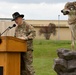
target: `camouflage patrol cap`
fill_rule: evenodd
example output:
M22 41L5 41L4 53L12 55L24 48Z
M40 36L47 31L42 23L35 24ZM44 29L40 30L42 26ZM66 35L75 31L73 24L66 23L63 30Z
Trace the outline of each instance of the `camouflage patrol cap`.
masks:
M12 14L13 19L11 20L13 21L19 17L22 17L23 19L24 15L22 14L18 14L20 13L16 12Z

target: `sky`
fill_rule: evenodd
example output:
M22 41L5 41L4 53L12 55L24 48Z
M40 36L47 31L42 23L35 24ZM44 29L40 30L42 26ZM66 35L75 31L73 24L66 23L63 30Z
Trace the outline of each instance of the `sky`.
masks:
M37 20L58 20L58 18L61 20L67 20L68 17L63 15L61 12L61 11L64 7L64 6L67 2L71 2L76 0L0 0L0 18L12 18L12 14L15 12L20 12L18 13L23 14L26 16L23 18L30 20L30 19ZM57 16L60 15L59 17Z

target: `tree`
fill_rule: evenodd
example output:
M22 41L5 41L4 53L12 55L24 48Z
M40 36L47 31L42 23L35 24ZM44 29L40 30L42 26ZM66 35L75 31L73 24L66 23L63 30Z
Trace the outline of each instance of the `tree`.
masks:
M39 31L39 35L42 35L43 34L46 40L49 40L52 33L55 37L56 33L56 25L52 23L48 23L50 24L47 26L42 26Z

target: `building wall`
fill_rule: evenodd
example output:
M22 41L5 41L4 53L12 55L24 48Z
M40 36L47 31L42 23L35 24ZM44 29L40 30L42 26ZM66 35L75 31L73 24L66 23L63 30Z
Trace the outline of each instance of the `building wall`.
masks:
M34 27L35 25L36 34L36 38L34 39L45 39L43 35L39 36L39 29L41 28L36 26L46 26L50 23L52 23L56 24L57 28L56 27L57 33L57 35L55 36L51 35L50 39L55 40L71 40L71 33L69 27L68 29L68 25L67 20L60 20L59 22L56 20L26 20L27 23L28 21L28 23L33 25ZM9 20L0 20L0 31L1 33L9 26L11 26L15 23ZM14 34L15 28L14 28L10 30L4 34L2 35L5 36L14 36ZM61 28L60 29L60 27L61 27Z
M55 40L71 40L71 33L69 28L58 28L60 29L56 28L57 31L56 36L53 36L53 33L50 38L50 39ZM36 34L36 39L45 39L43 35L39 36L39 28L36 28L36 32L37 36Z

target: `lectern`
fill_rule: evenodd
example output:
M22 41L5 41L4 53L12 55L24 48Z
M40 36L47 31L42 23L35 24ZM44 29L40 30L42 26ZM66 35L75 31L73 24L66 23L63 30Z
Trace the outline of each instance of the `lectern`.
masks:
M22 52L26 52L27 50L27 44L25 40L22 40L14 37L8 36L2 36L1 39L2 39L2 43L0 45L0 75L20 75L20 53Z

